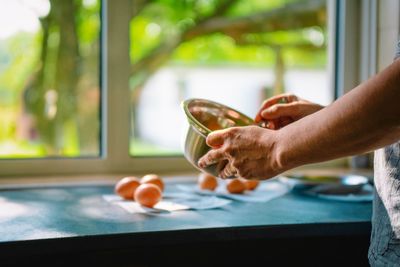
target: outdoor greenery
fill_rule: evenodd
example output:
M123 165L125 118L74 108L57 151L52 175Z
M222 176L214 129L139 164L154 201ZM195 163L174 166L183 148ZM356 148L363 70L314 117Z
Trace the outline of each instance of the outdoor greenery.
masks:
M99 74L99 59L100 7L99 1L92 1L85 5L85 1L80 0L68 1L49 0L51 7L47 15L39 18L40 22L40 29L35 33L20 31L8 38L0 41L0 122L0 157L29 157L98 155L99 151L99 113L98 88Z
M50 8L48 14L40 18L40 29L34 33L20 31L8 38L0 40L0 157L89 156L99 156L99 47L100 25L100 0L49 0ZM276 70L275 92L284 91L283 78L287 68L322 68L326 66L326 5L325 0L174 0L132 0L130 29L131 47L130 51L131 71L132 106L136 107L144 85L155 72L166 65L205 66L230 66L267 67ZM155 148L136 139L131 142L144 153ZM135 108L133 108L132 124L135 120Z
M183 0L179 1L167 0L135 0L133 4L131 27L131 35L132 85L133 89L140 89L152 74L165 64L189 64L200 65L229 64L265 66L273 66L277 56L277 49L284 49L281 56L287 58L287 67L321 67L326 65L326 0L295 1L291 0L276 0L272 1L252 0Z

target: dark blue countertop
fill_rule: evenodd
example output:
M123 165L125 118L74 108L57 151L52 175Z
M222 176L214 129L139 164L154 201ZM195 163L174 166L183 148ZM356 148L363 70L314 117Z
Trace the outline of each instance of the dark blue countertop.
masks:
M113 186L71 186L63 187L0 190L0 258L23 253L40 253L44 247L51 247L52 251L110 249L116 247L125 248L132 244L143 246L154 245L154 239L160 245L184 244L198 242L252 240L265 239L349 236L369 236L371 212L371 203L349 203L323 200L292 193L265 203L252 203L234 202L222 208L210 210L194 211L183 211L159 214L129 214L124 210L103 200L101 195L113 193ZM175 191L175 184L167 182L167 190Z

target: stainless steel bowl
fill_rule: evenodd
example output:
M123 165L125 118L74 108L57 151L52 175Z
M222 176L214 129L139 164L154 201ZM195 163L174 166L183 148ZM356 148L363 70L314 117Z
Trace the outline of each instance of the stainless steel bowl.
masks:
M184 145L184 154L187 160L194 166L201 171L206 172L217 177L221 169L225 166L226 162L222 162L211 165L205 168L200 168L197 163L200 158L208 152L211 148L207 146L206 141L207 136L213 131L238 126L244 126L253 125L254 121L245 115L229 107L209 100L201 99L189 99L182 102L182 107L186 115L189 125L186 135Z

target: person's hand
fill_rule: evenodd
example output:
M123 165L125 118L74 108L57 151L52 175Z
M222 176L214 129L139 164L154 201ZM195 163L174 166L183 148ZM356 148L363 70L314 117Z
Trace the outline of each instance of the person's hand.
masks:
M270 98L264 101L262 105L255 118L255 123L267 122L265 126L270 129L276 130L281 128L306 116L318 111L325 107L300 98L292 94L282 94Z
M278 132L256 126L248 126L246 127L234 127L213 132L207 136L207 145L213 148L209 152L200 159L198 163L199 167L203 168L209 165L225 162L225 166L222 167L218 177L227 178L237 175L240 177L248 179L265 179L273 177L284 171L280 166L278 156L276 143Z

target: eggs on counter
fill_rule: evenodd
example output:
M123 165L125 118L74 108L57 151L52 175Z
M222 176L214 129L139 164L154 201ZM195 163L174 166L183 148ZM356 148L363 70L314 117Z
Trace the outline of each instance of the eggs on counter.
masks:
M158 203L162 198L162 193L164 189L164 184L162 180L158 175L154 174L148 174L140 179L136 177L126 177L117 182L115 186L115 193L125 199L129 200L133 200L144 206L148 207L152 207Z
M217 178L209 174L205 173L201 173L199 176L198 183L200 189L204 190L208 190L213 191L217 188L218 184Z
M150 184L141 184L136 190L134 194L134 199L139 203L144 206L148 207L152 207L158 203L161 199L162 197L162 193L161 189L157 186L149 183Z
M245 184L246 190L254 190L258 187L259 183L259 180L251 180L240 178L239 179Z
M137 188L140 184L140 179L132 176L133 177L126 177L122 179L116 184L115 188L115 192L123 198L126 199L133 200L134 198L134 193Z
M245 192L247 190L255 190L258 186L260 181L256 180L249 180L241 178L236 178L234 179L226 180L226 188L229 193L236 194L241 194ZM211 175L205 173L201 173L199 176L198 181L198 185L200 189L213 191L217 188L218 184L218 179L215 177Z
M227 191L234 194L239 194L243 193L246 189L246 185L245 184L242 180L238 179L230 179L232 180L227 180L226 187Z
M115 186L115 193L125 199L135 201L140 204L147 207L152 207L161 201L165 185L161 177L155 174L147 174L140 179L134 176L125 177L118 181ZM241 178L226 180L225 184L227 192L234 194L241 194L248 190L255 190L259 184L259 180L249 180ZM207 190L214 191L218 186L218 178L206 173L201 173L198 178L198 187L202 190Z
M158 175L154 174L148 174L144 176L143 176L141 180L139 181L143 184L153 184L157 186L158 186L161 191L164 191L164 184L162 180Z

